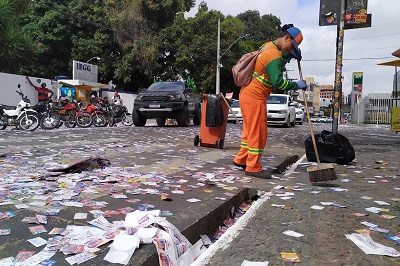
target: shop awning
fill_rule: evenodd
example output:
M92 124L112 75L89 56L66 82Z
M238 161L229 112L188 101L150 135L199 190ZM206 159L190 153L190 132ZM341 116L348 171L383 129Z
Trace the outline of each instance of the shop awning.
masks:
M390 66L400 66L400 59L398 60L390 61L377 64L377 65Z
M400 58L400 49L397 50L392 53L392 55Z
M68 80L59 80L59 84L60 84L72 87L79 86L89 86L95 88L106 88L111 89L112 87L111 85L94 82L87 81L83 80L77 80L72 79Z

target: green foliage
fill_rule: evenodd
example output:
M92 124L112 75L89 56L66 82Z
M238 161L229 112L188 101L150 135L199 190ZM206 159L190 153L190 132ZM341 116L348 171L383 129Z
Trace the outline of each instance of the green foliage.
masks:
M195 17L185 18L181 12L189 11L195 4L195 0L90 0L59 0L55 1L41 0L29 1L19 0L29 4L27 11L19 20L26 34L18 34L27 40L32 39L34 44L34 53L37 57L28 57L30 61L19 68L19 73L50 78L59 75L71 76L73 60L85 62L92 57L99 56L102 60L90 63L99 65L99 82L106 83L111 80L119 89L136 91L140 88L147 87L153 82L154 77L161 80L196 80L197 90L207 93L215 92L215 83L217 56L217 32L218 20L221 20L221 92L238 92L240 88L235 87L232 77L231 68L243 54L256 49L263 43L277 37L280 20L271 14L260 16L259 11L248 11L235 17L226 15L214 10L209 10L206 3L202 2ZM2 3L12 0L0 0L0 14L7 11L2 11ZM246 33L249 37L243 38Z
M35 47L31 39L22 31L18 20L26 5L25 1L17 0L0 0L0 71L12 73L16 73L21 66L32 58L34 58L35 52Z

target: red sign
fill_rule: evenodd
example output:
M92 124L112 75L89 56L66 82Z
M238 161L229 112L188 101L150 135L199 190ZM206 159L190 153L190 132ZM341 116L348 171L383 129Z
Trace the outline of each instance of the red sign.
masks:
M362 84L359 84L358 87L358 92L361 93L362 91Z

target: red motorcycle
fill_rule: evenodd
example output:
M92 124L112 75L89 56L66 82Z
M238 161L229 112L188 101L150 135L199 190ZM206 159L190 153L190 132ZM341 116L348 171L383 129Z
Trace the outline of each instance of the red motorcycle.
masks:
M73 101L71 102L67 102L63 107L63 108L58 110L58 112L61 116L61 120L65 125L66 127L71 128L75 127L77 125L80 127L84 128L89 127L92 125L92 119L91 115L87 112L84 111L81 107L81 101ZM60 127L61 125L63 123L60 123Z
M87 112L91 115L93 123L96 127L103 127L107 126L108 123L105 112L101 109L100 104L102 103L92 103L87 107L86 112Z

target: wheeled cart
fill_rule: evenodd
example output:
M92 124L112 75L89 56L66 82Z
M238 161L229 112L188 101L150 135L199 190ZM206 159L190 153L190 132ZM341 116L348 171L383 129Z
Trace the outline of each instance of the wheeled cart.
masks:
M202 116L201 121L200 136L196 135L194 138L194 145L197 146L199 145L205 147L210 147L222 149L224 147L224 143L228 116L228 107L221 95L220 96L220 104L222 105L223 121L222 125L213 127L206 127L206 120L208 95L203 93L202 99Z

